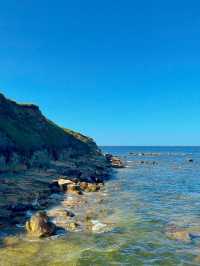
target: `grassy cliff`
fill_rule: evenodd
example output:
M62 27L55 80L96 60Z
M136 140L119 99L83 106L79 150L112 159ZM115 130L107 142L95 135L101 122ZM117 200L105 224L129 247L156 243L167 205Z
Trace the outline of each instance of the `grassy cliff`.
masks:
M49 160L63 160L67 161L71 159L83 157L83 156L92 158L94 157L98 157L102 159L102 155L94 141L92 139L71 130L62 128L46 118L40 111L38 106L31 104L20 104L10 100L0 93L0 172L1 170L1 165L4 165L10 162L15 164L19 161L27 162L27 158L33 158L39 160L42 156L41 165L44 160L44 157L48 157Z
M93 152L98 149L96 145L91 138L86 137L78 133L71 130L61 128L43 116L38 107L34 105L28 104L19 104L13 101L6 99L3 94L0 94L0 130L1 134L6 136L12 144L13 149L21 151L32 151L37 150L43 148L52 149L61 149L70 147L78 149L80 153L87 152ZM0 149L7 148L6 145L0 145Z

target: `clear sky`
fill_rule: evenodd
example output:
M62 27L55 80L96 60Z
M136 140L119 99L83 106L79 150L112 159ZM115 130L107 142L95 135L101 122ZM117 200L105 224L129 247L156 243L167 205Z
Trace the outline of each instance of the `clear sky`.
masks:
M32 102L37 103L48 117L63 126L74 129L91 136L101 145L200 145L200 1L170 0L166 1L156 0L103 0L99 1L83 0L64 1L38 0L27 0L15 1L0 1L0 90L8 96L22 102Z

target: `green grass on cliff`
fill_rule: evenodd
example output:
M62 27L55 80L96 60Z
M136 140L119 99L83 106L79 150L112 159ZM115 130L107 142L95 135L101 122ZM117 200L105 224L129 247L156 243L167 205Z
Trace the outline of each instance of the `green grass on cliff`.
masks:
M64 128L64 130L66 133L71 135L77 139L83 142L88 144L94 141L93 140L93 139L86 136L80 133L73 131L74 130Z
M77 149L84 149L90 148L95 145L91 139L86 137L79 133L73 131L69 129L63 129L44 117L41 113L38 107L30 104L28 105L22 104L22 105L7 99L4 96L0 95L0 131L7 135L11 141L15 144L18 149L23 150L33 150L41 148L48 148L53 149L76 146Z

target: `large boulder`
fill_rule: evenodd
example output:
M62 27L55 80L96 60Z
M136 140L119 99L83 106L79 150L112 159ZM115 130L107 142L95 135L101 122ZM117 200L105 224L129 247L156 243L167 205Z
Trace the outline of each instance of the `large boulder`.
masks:
M46 213L47 212L38 212L36 215L32 216L32 217L26 224L26 228L29 234L30 234L36 237L47 237L51 236L55 233L56 229L56 226L51 222L50 222L49 218Z

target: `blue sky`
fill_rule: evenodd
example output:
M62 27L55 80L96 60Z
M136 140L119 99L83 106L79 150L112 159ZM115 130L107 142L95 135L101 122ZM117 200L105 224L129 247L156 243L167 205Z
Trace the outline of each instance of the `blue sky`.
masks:
M101 145L200 145L200 49L200 1L173 0L163 1L158 0L122 1L110 0L94 1L84 0L63 1L39 0L29 1L14 1L0 1L0 90L8 96L22 102L32 102L37 103L48 117L63 126L74 129L91 136Z

